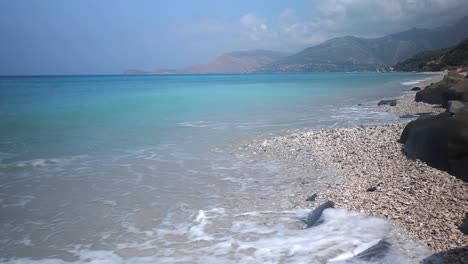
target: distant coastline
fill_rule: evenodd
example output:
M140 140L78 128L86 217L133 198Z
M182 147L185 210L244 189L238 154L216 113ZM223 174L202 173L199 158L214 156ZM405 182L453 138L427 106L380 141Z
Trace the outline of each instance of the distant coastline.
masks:
M220 55L204 64L190 66L179 69L164 68L153 70L131 69L123 71L123 74L152 74L214 74L277 73L343 72L374 72L399 70L406 71L438 71L443 70L444 66L458 63L459 52L453 52L449 49L456 45L463 45L462 41L468 38L468 15L452 25L431 29L423 29L415 28L405 31L387 35L379 38L363 38L351 36L346 36L330 39L320 44L306 48L301 51L292 54L268 50L252 50L228 52ZM445 55L441 62L436 61ZM426 63L419 67L421 62ZM437 59L433 62L433 58Z

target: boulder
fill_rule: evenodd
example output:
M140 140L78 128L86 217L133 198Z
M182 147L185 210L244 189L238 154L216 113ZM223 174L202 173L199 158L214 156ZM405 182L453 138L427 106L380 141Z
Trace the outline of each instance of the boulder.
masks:
M425 119L430 117L433 116L433 113L418 113L416 114L418 117L418 119Z
M411 114L407 114L399 117L402 119L406 119L419 117Z
M446 108L450 100L458 100L464 102L468 102L468 80L454 77L446 77L441 81L437 83L431 85L420 91L416 93L415 100L417 102L422 102L432 104L439 104Z
M468 112L468 104L466 104L460 101L449 101L448 104L447 108L447 112L448 112L455 115L464 112Z
M380 260L384 258L390 250L392 245L388 242L384 240L380 240L378 243L362 252L355 256L356 259L360 259L366 261L373 261L371 262L378 261L375 263L379 263L381 262L377 260Z
M378 102L378 106L385 105L395 106L397 105L397 101L396 99L393 99L389 100L380 100L382 101Z
M327 201L318 207L308 214L306 221L305 219L306 227L307 228L308 228L312 227L321 223L319 220L321 219L321 216L324 210L330 208L334 208L334 203L331 201Z
M465 217L462 224L459 228L462 233L466 235L468 235L468 212L466 212L465 215Z
M424 119L420 119L412 121L405 127L399 141L404 144L403 150L409 159L418 159L424 161L430 166L446 171L463 180L468 182L468 113L463 113L453 116L450 113L446 112L436 116L432 116Z
M419 87L414 87L410 90L413 91L419 91L422 89Z

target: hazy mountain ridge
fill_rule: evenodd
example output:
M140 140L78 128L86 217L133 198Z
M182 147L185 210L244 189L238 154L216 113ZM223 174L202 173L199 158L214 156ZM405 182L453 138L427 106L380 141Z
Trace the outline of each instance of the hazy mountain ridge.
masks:
M373 71L377 68L392 66L409 58L422 51L437 50L453 46L468 37L468 16L466 16L453 25L440 27L432 29L422 29L416 28L378 38L363 38L348 36L331 39L318 45L307 48L300 52L291 55L286 53L267 50L257 50L237 51L226 53L214 59L203 65L196 65L181 69L159 69L151 71L131 70L125 71L124 74L191 74L224 73L286 72L336 72L359 71Z
M287 56L287 53L264 50L249 50L247 51L238 51L226 53L203 65L192 66L181 70L181 72L194 74L199 73L248 73L253 71L272 62Z
M181 69L159 69L151 71L129 70L125 71L124 74L197 74L220 73L249 73L258 70L259 68L289 55L288 53L268 50L247 50L245 51L236 51L223 54L203 65L196 65Z
M365 71L374 70L378 67L384 67L393 65L410 57L421 51L445 48L456 44L468 36L468 15L454 25L430 29L412 29L378 38L368 39L349 36L331 39L321 44L307 48L300 52L291 56L286 57L259 69L260 72L291 72L334 71Z

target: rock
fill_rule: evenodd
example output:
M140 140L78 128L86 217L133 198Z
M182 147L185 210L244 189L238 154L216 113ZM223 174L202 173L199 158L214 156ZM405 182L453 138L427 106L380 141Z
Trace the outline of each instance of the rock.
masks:
M419 87L415 87L410 90L412 91L419 91L422 89Z
M468 113L461 113L452 117L450 113L445 112L436 116L432 116L425 119L420 119L412 121L405 127L401 136L399 142L404 144L403 150L409 159L418 159L425 162L430 166L446 171L455 176L465 181L468 181Z
M429 117L433 116L432 113L418 113L416 114L418 117L418 119L425 119Z
M367 190L367 192L373 192L377 190L377 188L375 187L369 187Z
M455 115L462 112L468 112L468 105L460 101L449 101L448 103L447 112L448 112Z
M313 194L313 195L308 197L306 200L306 201L313 202L314 202L317 196L317 194Z
M417 102L422 102L432 104L441 104L445 109L448 105L448 101L453 100L459 100L464 102L468 102L468 80L454 77L446 77L441 81L437 83L433 84L426 88L416 93L415 100Z
M355 258L360 259L367 261L373 261L381 259L385 257L385 256L389 251L391 247L390 243L384 240L380 240L377 244L373 246L358 254Z
M405 119L412 118L416 118L417 116L410 114L405 114L407 115L400 116L400 118Z
M332 201L328 201L318 207L308 214L308 216L306 220L306 228L309 228L319 224L319 221L324 210L328 208L334 208L334 204Z
M459 228L462 233L466 235L468 235L468 212L466 212L465 215L465 217L462 224Z
M395 106L397 105L397 101L396 99L393 99L389 100L380 100L382 101L378 102L378 106L385 105Z

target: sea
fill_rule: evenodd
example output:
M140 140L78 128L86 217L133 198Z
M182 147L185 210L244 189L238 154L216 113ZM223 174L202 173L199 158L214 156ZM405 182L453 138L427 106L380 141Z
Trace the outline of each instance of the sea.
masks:
M310 194L317 192L321 179L334 176L325 167L301 176L301 171L274 160L254 160L233 150L241 142L261 136L278 135L295 131L364 126L401 122L398 115L376 111L375 106L379 99L399 97L430 76L416 73L319 73L313 74L113 76L56 76L0 77L0 263L311 263L404 263L430 255L429 249L408 239L398 239L403 232L384 220L337 208L325 210L322 223L314 228L304 229L304 221L311 208L293 208L286 201L294 192L294 181L305 176L311 181ZM368 261L352 257L385 238L394 245L384 258Z

